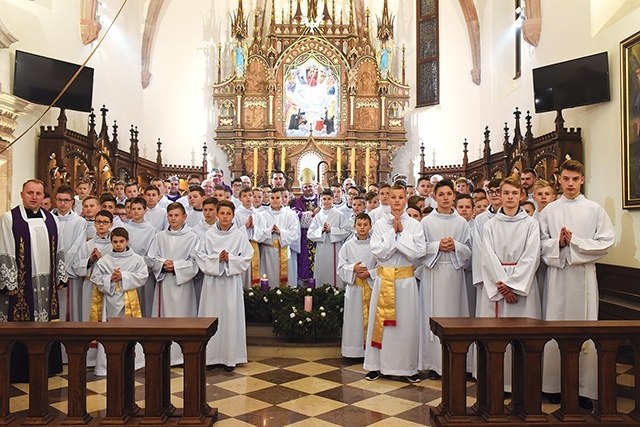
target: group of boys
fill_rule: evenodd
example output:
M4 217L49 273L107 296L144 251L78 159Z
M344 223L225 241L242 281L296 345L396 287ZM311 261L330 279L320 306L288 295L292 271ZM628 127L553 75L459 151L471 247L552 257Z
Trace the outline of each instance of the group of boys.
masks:
M429 379L438 379L442 372L442 357L439 339L430 332L428 318L433 316L530 317L551 320L596 320L598 303L594 262L606 254L615 239L612 224L603 209L580 194L585 168L572 159L563 163L557 176L562 195L557 197L551 183L537 179L534 170L524 170L518 178L486 180L484 188L472 189L471 181L421 177L415 187L402 182L373 184L366 191L349 179L326 190L309 180L301 180L302 196L293 200L282 171L273 171L272 184L252 189L250 179L235 178L230 186L222 185L222 174L204 182L190 176L187 193L161 204L170 193L160 180L144 189L144 197L137 196L137 185L116 184L115 195L103 194L99 199L78 188L76 198L81 200L84 219L70 213L73 190L63 185L56 190L56 206L69 262L68 273L79 285L70 286L65 309L69 320L94 320L114 315L132 315L131 305L123 296L115 310L96 311L97 292L110 297L137 289L140 316L218 316L221 325L208 348L207 365L223 364L227 370L247 361L242 289L267 279L271 287L308 283L309 279L346 289L342 349L344 357L363 357L368 381L384 375L399 376L413 383L422 380L419 371L426 371ZM581 353L581 403L597 397L595 349L589 340ZM543 390L556 401L560 390L559 353L555 341L550 341L545 349ZM505 357L505 391L510 391L509 351ZM172 349L172 362L181 363L179 349ZM118 254L133 252L131 266ZM468 372L477 370L471 357Z

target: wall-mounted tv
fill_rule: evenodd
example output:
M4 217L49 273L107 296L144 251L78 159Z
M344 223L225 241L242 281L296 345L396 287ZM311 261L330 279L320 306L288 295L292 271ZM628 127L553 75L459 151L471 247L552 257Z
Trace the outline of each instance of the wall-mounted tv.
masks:
M21 51L16 51L13 93L16 96L37 104L50 105L56 97L81 66L78 65ZM92 97L94 68L85 67L73 83L56 103L55 107L79 111L90 112L92 104Z
M608 58L607 52L600 53L543 67L533 70L533 77L535 108L536 113L552 111L610 101Z

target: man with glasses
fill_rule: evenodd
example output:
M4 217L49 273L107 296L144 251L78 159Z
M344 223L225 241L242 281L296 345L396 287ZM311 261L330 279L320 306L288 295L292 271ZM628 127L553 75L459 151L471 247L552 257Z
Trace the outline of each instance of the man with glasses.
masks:
M223 179L224 172L219 168L215 167L211 169L209 177L213 180L214 186L218 185L228 189L230 190L230 188L226 183L225 184Z
M36 179L30 179L24 183L20 195L23 203L0 217L0 301L0 322L48 322L59 318L58 288L68 281L64 259L62 237L60 233L57 219L49 212L40 207L45 194L44 183ZM26 347L20 343L15 343L11 353L11 361L10 382L29 382L29 360ZM49 372L54 374L62 372L62 362L59 344L50 351ZM63 196L70 199L70 195Z
M232 193L231 200L236 208L236 209L242 205L239 198L240 196L240 191L242 190L243 186L242 179L240 178L234 178L231 182L231 187Z

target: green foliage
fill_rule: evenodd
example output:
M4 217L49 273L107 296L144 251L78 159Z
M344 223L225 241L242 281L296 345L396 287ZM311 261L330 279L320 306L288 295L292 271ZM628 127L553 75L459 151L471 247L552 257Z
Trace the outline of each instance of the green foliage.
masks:
M248 322L258 322L267 323L272 322L274 333L279 336L295 339L315 340L319 338L339 337L343 319L344 291L327 284L315 289L300 287L293 288L287 287L281 287L264 292L257 287L244 291L246 317ZM312 311L304 311L304 296L313 296Z

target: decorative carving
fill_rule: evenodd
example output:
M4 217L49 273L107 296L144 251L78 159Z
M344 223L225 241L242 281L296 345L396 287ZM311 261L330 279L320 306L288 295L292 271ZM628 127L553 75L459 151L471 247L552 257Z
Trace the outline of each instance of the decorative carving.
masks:
M332 12L326 0L322 11L319 2L307 4L307 16L303 15L301 0L292 0L288 6L288 23L286 10L277 13L271 0L271 14L266 8L266 0L256 1L256 18L252 36L248 37L241 30L244 15L241 0L232 18L232 32L235 45L240 42L247 43L246 73L240 75L232 70L218 69L218 80L213 86L214 105L219 108L215 142L227 153L231 174L235 176L246 174L253 177L256 184L267 182L269 170L277 166L288 168L284 171L295 187L300 157L313 150L326 165L324 179L339 179L349 175L358 181L369 182L388 179L391 170L387 155L390 147L401 148L407 140L402 117L404 109L409 105L410 87L400 83L402 79L389 72L381 73L379 69L385 62L374 47L384 45L390 52L395 48L391 42L393 19L384 7L381 22L383 37L374 42L362 0L349 0L348 22L336 20L335 3ZM354 157L357 146L361 152L358 158L367 160L368 168L345 167L344 163L336 161L338 156L343 160ZM262 162L255 160L258 153L266 158ZM357 27L354 13L359 16Z
M102 26L97 19L97 12L98 0L82 0L80 7L80 26L82 43L86 46L97 39Z

